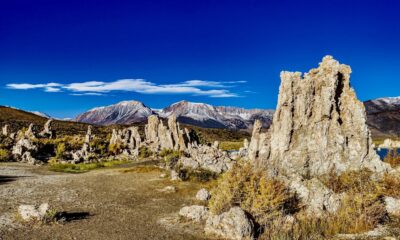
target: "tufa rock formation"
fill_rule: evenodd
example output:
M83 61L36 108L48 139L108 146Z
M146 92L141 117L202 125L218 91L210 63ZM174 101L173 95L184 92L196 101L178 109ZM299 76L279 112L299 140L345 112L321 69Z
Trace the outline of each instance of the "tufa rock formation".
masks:
M53 120L51 119L50 119L45 123L43 131L39 133L39 136L45 138L53 138L57 137L55 135L55 131L52 130L51 125L51 124Z
M400 141L398 141L390 139L385 139L383 143L379 145L379 148L387 149L391 149L400 148Z
M28 128L25 132L24 135L25 137L30 139L34 139L36 138L35 134L33 130L33 123L31 123Z
M73 163L78 163L83 162L87 163L90 162L91 158L93 155L90 147L90 143L94 137L92 134L92 128L89 124L88 128L87 133L86 133L84 142L81 149L77 151L71 153L72 155L72 161L69 162Z
M130 156L137 157L139 153L139 148L141 145L141 138L137 127L130 127L125 129L117 131L118 130L113 129L112 135L110 141L110 146L114 147L118 150L117 154L122 154L126 156Z
M269 137L267 133L261 133L262 124L260 120L256 120L253 126L252 137L249 144L247 141L246 143L247 139L245 139L244 144L244 148L247 149L248 158L254 160L254 161L258 159L265 159L268 157L269 149L268 150Z
M9 134L9 127L7 124L3 126L2 131L2 135L4 136L8 136Z
M164 126L163 122L159 120L158 116L154 115L148 116L148 123L145 127L145 133L146 139L145 143L149 146L152 151L157 152L163 149L171 149L185 151L188 147L193 146L198 144L198 140L196 136L191 132L187 129L181 130L178 123L177 123L175 115L170 116L168 120L168 127Z
M341 64L330 56L326 56L317 68L303 75L298 72L282 72L277 108L270 128L268 133L261 133L261 126L259 122L255 122L251 141L247 150L247 158L251 160L256 168L264 167L269 175L281 178L299 197L309 213L315 215L335 212L338 208L342 195L334 193L318 180L318 176L333 173L339 174L346 171L368 169L378 176L391 170L389 165L381 161L374 148L366 122L366 116L364 105L358 100L354 91L350 86L350 76L351 70L349 66Z
M317 69L313 69L302 77L301 72L282 72L277 109L274 116L272 125L270 129L271 139L265 155L257 161L275 175L296 175L312 177L328 173L332 170L338 173L349 170L358 170L367 168L376 173L382 173L387 171L391 168L381 161L375 151L366 122L365 106L358 100L354 91L350 86L350 76L351 70L349 66L341 64L330 56L325 56Z

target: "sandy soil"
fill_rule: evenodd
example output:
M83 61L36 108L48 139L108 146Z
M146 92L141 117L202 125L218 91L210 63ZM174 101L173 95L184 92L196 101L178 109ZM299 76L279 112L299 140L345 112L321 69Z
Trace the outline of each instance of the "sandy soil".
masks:
M37 167L18 164L10 164L0 163L0 239L205 239L201 226L192 225L179 220L177 213L182 206L192 204L197 190L202 187L197 183L180 182L176 183L160 178L161 171L157 170L143 173L135 172L123 172L130 166L108 169L102 169L80 174L72 174L49 172L46 167ZM47 224L39 223L24 223L18 216L17 211L19 204L38 204L48 202L55 210L66 212L68 222ZM177 190L175 193L167 193L160 190L167 186L175 186Z

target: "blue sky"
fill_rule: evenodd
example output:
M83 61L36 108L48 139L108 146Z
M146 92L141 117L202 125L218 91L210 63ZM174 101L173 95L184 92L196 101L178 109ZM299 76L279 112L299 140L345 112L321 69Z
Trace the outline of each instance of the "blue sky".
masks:
M280 80L279 71L284 70L305 72L317 65L324 55L332 55L341 62L351 65L353 71L351 81L360 99L364 100L387 96L399 96L400 42L400 2L393 0L370 0L292 1L286 0L266 1L250 0L152 1L59 0L9 1L0 1L0 105L8 105L28 110L42 111L56 117L71 117L92 107L111 104L124 100L138 100L153 108L161 108L183 99L191 101L251 108L275 108Z

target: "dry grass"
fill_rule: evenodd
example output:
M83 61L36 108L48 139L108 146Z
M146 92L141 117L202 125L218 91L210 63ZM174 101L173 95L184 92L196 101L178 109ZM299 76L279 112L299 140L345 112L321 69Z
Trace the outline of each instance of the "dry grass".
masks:
M400 164L400 155L398 153L398 149L396 148L397 149L392 149L388 150L388 152L384 159L384 162L386 162L390 164L393 168L398 167Z
M326 175L320 176L319 180L325 184L325 185L336 193L351 192L361 193L364 192L377 192L379 187L378 182L371 180L372 173L369 169L364 169L359 171L348 171L338 175L333 171Z
M321 181L335 192L343 195L339 208L335 214L327 213L318 217L298 208L297 198L279 180L268 178L261 172L254 171L250 164L239 162L234 168L226 173L218 180L217 185L212 192L212 198L209 204L210 210L214 213L218 214L227 210L233 206L239 206L254 217L257 224L261 226L260 239L330 239L338 234L353 234L362 233L375 229L379 224L388 223L389 219L383 202L383 196L400 196L400 178L392 175L387 175L379 181L371 180L372 172L367 170L345 172L339 175L332 173L320 177Z
M297 200L293 194L285 186L282 182L276 179L267 178L261 171L254 171L250 163L239 162L229 171L224 174L218 181L217 186L212 192L212 198L209 205L211 212L218 214L227 210L233 206L239 206L254 217L258 224L266 225L272 220L280 216L297 211Z
M73 173L82 173L87 172L91 170L102 168L110 167L127 163L126 161L111 161L107 162L91 163L69 164L63 164L59 163L51 164L49 166L49 170L52 171L58 172Z
M243 147L243 141L222 141L220 144L220 148L223 150L227 151L238 150L242 147Z
M151 165L140 165L131 168L122 170L123 173L131 173L129 172L138 173L143 173L156 172L160 172L163 170L158 167L159 166Z

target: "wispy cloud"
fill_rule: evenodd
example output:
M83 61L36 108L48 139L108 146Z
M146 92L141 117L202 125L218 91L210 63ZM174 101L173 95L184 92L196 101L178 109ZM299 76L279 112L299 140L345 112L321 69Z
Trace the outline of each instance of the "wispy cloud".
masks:
M72 93L69 95L80 96L88 95L95 96L100 96L113 91L118 91L135 92L145 94L184 94L200 96L206 96L216 98L223 98L238 97L240 96L236 93L229 90L239 84L247 83L244 81L228 81L222 82L198 80L190 80L174 84L158 84L142 79L121 79L112 82L92 81L66 84L54 83L37 84L21 83L12 83L5 85L10 89L24 90L33 89L42 89L47 92L58 92L67 91Z

